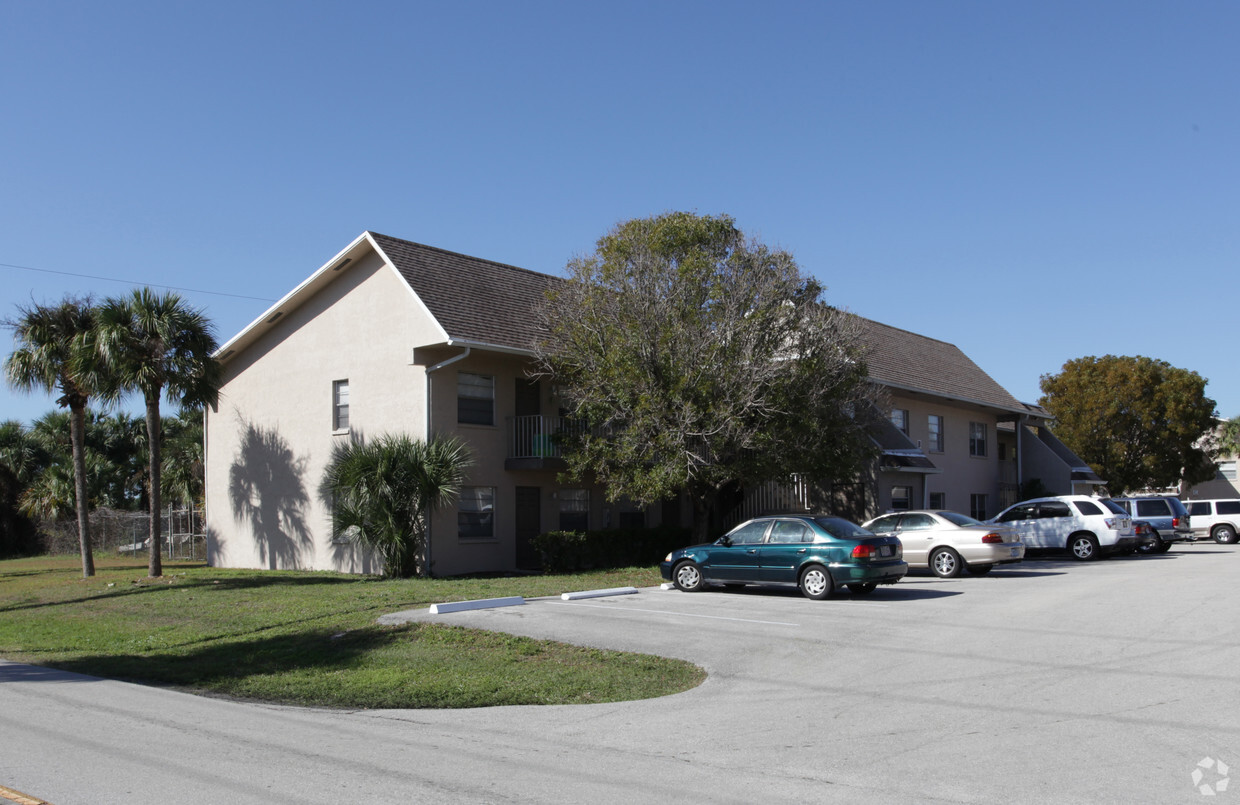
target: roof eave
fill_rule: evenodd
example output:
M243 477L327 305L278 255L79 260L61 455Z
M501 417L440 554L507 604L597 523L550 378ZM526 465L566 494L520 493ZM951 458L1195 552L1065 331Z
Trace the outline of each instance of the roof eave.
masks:
M366 230L348 245L239 332L216 350L214 357L224 363L229 356L255 339L265 324L274 323L273 317L279 318L297 308L310 296L330 281L335 273L357 258L366 247L377 251L375 244L370 239L370 233Z
M1041 418L1047 417L1031 411L1026 407L1016 407L999 405L961 396L948 394L914 386L887 381L874 378L870 378L871 382L890 388L937 397L989 409Z

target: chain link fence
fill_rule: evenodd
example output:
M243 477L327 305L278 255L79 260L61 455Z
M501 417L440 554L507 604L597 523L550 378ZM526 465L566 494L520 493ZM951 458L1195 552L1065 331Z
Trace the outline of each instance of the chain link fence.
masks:
M90 524L92 549L96 553L138 557L145 557L148 553L149 524L146 513L95 508L90 515ZM162 514L163 557L169 560L206 560L206 545L203 509L169 506ZM39 524L45 552L49 554L72 554L80 551L76 518L53 521L44 521Z

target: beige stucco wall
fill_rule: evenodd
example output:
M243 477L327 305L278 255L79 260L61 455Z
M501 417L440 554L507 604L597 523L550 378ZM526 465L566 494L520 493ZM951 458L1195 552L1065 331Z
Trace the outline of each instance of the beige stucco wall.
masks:
M333 445L344 438L400 430L419 436L425 435L424 370L411 364L412 348L442 338L403 281L371 252L307 302L278 320L255 342L226 364L218 408L208 413L206 463L208 562L217 566L265 568L332 569L369 573L378 569L373 559L351 545L332 544L328 510L317 491ZM349 381L351 434L333 434L333 381Z
M423 439L430 434L455 434L469 443L474 459L465 485L493 487L495 491L494 536L488 539L460 539L455 504L434 513L430 527L432 571L437 575L514 570L516 563L516 487L539 488L540 532L559 528L558 492L562 487L589 488L591 528L614 527L618 522L617 506L607 503L599 486L583 483L559 484L556 469L507 470L509 418L515 414L516 382L526 378L529 361L525 356L473 348L466 357L427 374L429 368L466 353L466 346L444 344L445 336L403 281L372 252L299 307L268 326L261 336L226 363L218 408L208 413L206 465L208 560L213 566L379 572L379 562L354 544L333 542L328 508L317 491L334 445L344 440L402 431ZM457 381L459 371L495 377L495 425L457 424ZM332 432L333 382L349 380L350 432ZM548 382L540 384L540 412L548 418L559 413ZM658 507L651 507L646 523L657 524Z
M923 484L920 476L909 473L882 473L878 490L878 506L880 511L888 511L891 506L892 486L905 485L914 487L913 508L920 508L929 505L929 494L945 493L944 508L969 514L971 494L986 494L988 498L987 517L998 513L1000 496L1000 472L998 454L997 414L986 409L948 401L900 395L892 393L891 408L909 410L909 438L919 445L941 473L925 475ZM981 422L987 426L987 454L984 458L969 455L969 426L971 422ZM929 415L943 416L944 451L932 452L929 446Z

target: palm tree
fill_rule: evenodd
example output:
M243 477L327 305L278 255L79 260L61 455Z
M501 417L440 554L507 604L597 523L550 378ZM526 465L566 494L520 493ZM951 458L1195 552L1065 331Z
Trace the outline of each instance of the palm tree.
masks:
M17 346L5 363L5 372L11 387L25 391L40 389L51 393L60 392L56 405L69 409L76 508L84 579L95 574L91 547L85 459L85 417L88 400L105 380L90 363L97 312L90 301L66 297L59 305L19 307L20 318L13 323Z
M163 495L191 507L201 502L204 496L204 449L203 412L201 408L182 408L176 417L165 419L163 426L165 437L161 478Z
M428 442L398 434L385 434L369 442L339 443L334 450L320 489L321 495L331 503L334 533L351 536L361 543L376 550L383 559L385 577L401 577L429 574L425 540L428 519L432 511L456 495L472 462L467 445L454 437L436 438Z
M217 403L220 380L219 364L212 356L217 346L213 326L201 311L192 309L175 293L157 294L149 288L135 289L129 297L106 299L99 312L98 353L104 365L117 376L116 388L122 391L139 391L144 397L148 448L149 576L162 576L161 493L161 397L192 406Z

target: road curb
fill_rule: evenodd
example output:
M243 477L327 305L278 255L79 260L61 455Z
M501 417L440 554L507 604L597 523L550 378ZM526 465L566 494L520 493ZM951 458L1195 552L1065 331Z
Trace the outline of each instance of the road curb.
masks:
M611 596L635 594L639 592L637 588L633 587L621 587L587 591L564 593L560 596L562 600L573 600L594 598Z
M525 598L518 596L501 598L484 599L436 604L432 604L429 609L431 614L444 614L454 612L490 608L494 608L521 605L525 605Z

